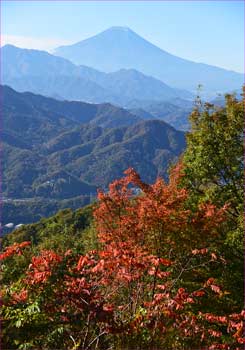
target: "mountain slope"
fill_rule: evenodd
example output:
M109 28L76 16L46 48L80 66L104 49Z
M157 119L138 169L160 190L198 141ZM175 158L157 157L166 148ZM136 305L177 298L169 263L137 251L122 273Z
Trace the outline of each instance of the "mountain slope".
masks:
M126 104L135 99L146 100L151 100L162 101L180 97L190 99L194 96L189 92L185 90L181 90L172 88L163 82L150 76L148 76L134 69L121 69L115 72L109 73L103 73L87 67L80 66L81 71L83 76L101 86L108 91L113 92L119 104Z
M45 145L51 140L81 124L92 123L91 130L98 128L96 125L111 126L118 124L123 126L138 122L140 119L131 114L126 110L105 104L101 105L95 105L78 102L72 102L60 101L29 93L19 93L6 86L2 86L3 106L3 123L4 131L2 135L2 140L4 145L3 160L3 192L5 197L22 198L37 196L43 196L49 198L66 198L92 192L95 193L95 186L89 186L69 172L62 172L64 164L58 169L49 170L47 161ZM84 128L84 138L90 133L85 130L90 129L89 125Z
M92 37L72 45L58 47L54 52L56 55L64 57L77 64L88 65L100 70L107 72L111 72L119 70L123 68L128 69L136 69L141 72L159 79L163 81L171 86L192 91L196 91L198 84L202 84L207 92L226 91L227 87L231 90L236 89L241 87L243 83L243 76L242 74L201 63L196 63L173 55L163 50L152 44L138 35L130 29L125 27L112 27Z
M164 122L156 120L144 121L128 127L109 129L97 129L90 132L95 137L85 140L81 138L85 132L83 127L61 135L47 144L48 153L49 153L48 159L50 170L53 167L60 168L65 162L66 166L65 169L85 181L101 186L105 187L115 178L122 176L124 170L130 167L134 167L142 176L145 181L153 181L158 176L163 176L166 178L168 168L170 161L176 160L177 156L182 152L185 146L185 140L184 133L176 130Z
M95 99L99 102L106 101L109 96L103 88L95 83L81 76L79 67L76 66L64 58L54 56L44 51L25 49L21 49L11 45L6 45L1 49L2 59L2 81L5 85L9 85L20 92L29 91L49 96L58 96L65 99L84 100L91 100Z
M125 109L108 104L94 104L72 101L61 101L27 92L25 93L20 93L7 86L1 86L3 101L4 123L4 132L13 135L19 135L22 141L32 142L32 144L41 143L63 131L67 128L71 128L77 125L91 122L95 125L110 127L115 125L124 126L138 122L140 118L135 116Z
M18 93L10 88L3 86L4 127L3 192L5 198L20 199L31 198L68 199L82 195L95 194L97 186L106 186L114 179L121 176L127 167L135 167L146 181L153 181L157 175L166 176L166 172L169 162L176 158L185 146L184 133L176 130L164 122L155 120L138 122L139 120L127 111L110 105L93 105L84 103L59 101L29 93ZM114 124L121 120L123 126L115 128Z

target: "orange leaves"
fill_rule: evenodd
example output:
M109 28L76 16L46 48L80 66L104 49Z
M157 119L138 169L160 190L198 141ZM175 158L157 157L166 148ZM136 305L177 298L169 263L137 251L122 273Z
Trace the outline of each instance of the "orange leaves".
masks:
M199 220L202 224L205 232L213 232L215 228L217 228L221 223L225 221L228 205L225 204L222 208L218 209L216 206L211 203L204 203L200 205L199 206L199 210L198 215L197 215L195 220Z
M168 277L170 277L168 276L172 273L171 272L165 271L161 271L157 269L154 267L150 267L149 271L148 269L148 274L151 276L155 276L161 279Z
M205 319L206 320L211 323L218 323L226 325L228 322L228 318L225 316L217 316L213 314L209 313L207 313L203 314L199 312L199 315L204 317Z
M169 266L172 265L172 262L168 259L163 258L159 258L159 262L163 265L165 266Z
M186 222L186 216L188 212L183 208L183 202L187 197L186 191L177 189L176 180L167 186L163 180L159 179L152 185L145 184L134 170L131 168L125 171L126 176L125 178L115 181L110 185L108 193L99 192L98 197L99 201L98 206L94 213L101 242L106 243L113 241L131 241L133 245L141 246L148 241L152 247L150 234L155 230L163 229L171 230L175 227ZM130 189L130 185L140 187L142 194L134 198Z
M240 344L245 344L245 338L239 337L238 339L237 337L237 342Z
M209 313L203 313L199 312L199 317L203 318L208 322L210 326L215 327L215 328L208 328L207 330L208 334L215 338L220 338L224 334L216 328L222 325L226 327L226 332L231 335L231 340L229 344L225 343L223 344L215 343L208 348L211 349L240 349L239 344L245 344L245 338L242 336L244 332L244 325L243 321L244 317L244 310L240 313L233 314L226 316L219 316ZM230 347L231 344L234 347Z
M179 185L181 181L181 180L184 176L185 175L184 170L184 165L182 161L180 161L171 169L170 178L170 184L173 186Z
M105 267L105 261L104 259L100 259L100 260L95 267L93 267L91 271L95 273L99 272L103 272Z
M205 292L202 290L198 290L200 291L194 291L192 294L192 295L197 297L201 297L205 295Z
M214 279L215 278L211 277L206 281L205 285L208 286L210 286L213 282L214 284Z
M210 262L214 262L219 261L223 263L224 265L225 261L222 256L218 257L216 253L207 248L202 248L200 249L195 249L191 252L194 256L198 256L198 255L202 256L206 255L204 256L210 257Z
M157 267L159 267L161 265L166 266L170 266L172 265L172 261L168 259L164 258L159 258L152 255L149 255L149 259L150 259L152 264Z
M36 256L32 257L32 261L29 267L31 269L36 269L39 271L44 271L51 268L52 266L56 265L61 262L62 258L54 252L50 250L43 250L39 256Z
M26 301L28 297L28 291L26 289L22 288L23 289L19 292L15 292L11 295L12 299L12 301L14 304L17 303L21 303Z
M84 267L84 264L85 266L88 261L88 259L85 255L85 257L83 256L82 255L79 259L77 266L77 269L80 270Z
M40 255L32 257L31 263L29 266L29 270L30 270L27 274L27 280L30 284L34 284L45 283L52 273L52 269L56 266L61 262L62 258L54 252L52 251L47 250L45 251L41 251Z
M151 264L150 268L148 270L148 275L153 276L155 276L162 279L163 278L167 277L172 273L169 271L163 271L159 268L163 266L168 266L172 265L172 262L168 259L161 258L157 258L153 256L149 256L149 261Z
M204 255L208 253L208 249L206 248L202 248L204 249L196 249L192 250L192 254L195 255L199 255L197 254Z
M230 350L230 346L227 344L214 344L210 346L207 348L210 350Z
M210 204L201 205L200 208L201 209L203 209L205 211L204 214L205 217L210 217L214 216L214 215L216 211L216 206L212 204L208 203Z
M110 304L104 304L103 306L103 310L109 312L113 312L115 308L114 305Z
M203 290L197 290L189 293L183 288L179 288L177 292L171 289L176 282L170 282L169 278L176 268L178 261L174 263L165 257L172 256L177 259L179 252L183 253L188 248L188 255L192 244L198 248L192 250L192 260L210 259L205 263L214 262L218 260L216 253L207 248L199 248L213 240L213 236L218 234L219 227L225 218L226 208L218 209L210 203L201 204L195 211L188 209L188 191L180 186L180 182L183 176L183 167L180 162L172 170L168 184L159 178L151 185L144 183L132 167L125 171L125 177L112 183L107 193L99 192L98 197L99 201L94 214L100 241L103 245L103 249L99 253L99 260L91 271L101 277L100 282L114 301L119 297L112 291L117 291L121 288L129 293L130 306L136 310L137 302L144 306L144 312L135 318L133 332L138 327L145 327L151 329L160 329L160 324L165 325L162 318L172 326L177 332L181 330L182 336L187 337L196 336L200 330L200 338L205 332L194 316L189 316L185 312L190 305L196 303L196 299L209 295ZM211 277L204 285L221 296L221 289ZM210 329L209 334L201 341L205 341L207 337L220 338L220 332L215 329ZM133 196L132 186L140 188L140 195ZM119 309L121 313L128 308ZM221 324L224 319L220 316Z
M106 194L99 190L98 197L99 201L97 207L94 212L95 221L101 243L106 244L110 244L110 242L131 242L131 246L142 246L150 252L157 255L166 253L173 247L182 251L187 247L190 248L190 241L196 240L193 243L198 247L208 243L208 240L218 235L218 230L225 217L227 206L217 209L212 203L205 203L199 206L195 212L189 210L187 204L189 195L187 190L180 187L180 182L183 175L183 166L179 162L172 170L170 176L169 183L165 183L163 179L158 178L154 184L150 185L144 183L134 169L130 168L125 171L125 177L115 181L109 186L109 190ZM193 249L193 254L205 255L207 252L206 248L200 249ZM140 195L133 196L132 186L137 187L141 190ZM217 260L214 252L211 260Z
M148 271L148 273L150 276L154 276L156 272L156 268L154 267L150 267Z
M95 261L93 258L93 255L91 256L90 257L88 253L87 255L83 256L80 257L77 264L77 270L80 271L85 267L90 267L94 265Z
M221 288L219 286L215 285L212 285L210 286L213 291L218 294L222 293L221 292Z
M210 287L212 291L213 291L218 294L221 295L222 293L220 286L219 286L215 284L215 280L214 278L210 278L205 282L204 287Z
M211 336L215 337L219 337L218 338L222 336L222 332L210 329L209 328L208 332Z
M156 287L158 288L156 289L165 290L166 290L166 286L165 285L161 285L159 283Z
M74 302L79 305L80 300L78 299L83 297L83 301L82 304L86 303L85 299L84 298L88 299L88 296L92 295L91 294L91 284L86 281L85 277L79 278L80 277L72 278L71 278L67 276L65 279L65 290L63 291L63 295L66 301L67 306L68 305L70 300L70 302Z
M213 251L211 254L211 258L213 261L217 260L217 256Z
M31 245L31 242L29 241L24 241L26 242L18 243L14 243L13 245L6 247L4 252L1 254L0 255L0 260L3 260L16 254L17 255L22 255L22 249L26 247Z

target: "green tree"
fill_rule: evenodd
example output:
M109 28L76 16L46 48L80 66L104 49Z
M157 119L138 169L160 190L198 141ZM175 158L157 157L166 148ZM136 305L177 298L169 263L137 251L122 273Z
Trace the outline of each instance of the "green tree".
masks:
M225 107L218 107L208 103L203 104L198 96L196 105L190 117L192 127L191 131L187 136L187 148L183 158L184 168L183 185L191 192L190 201L193 207L204 202L211 202L221 208L226 202L228 205L228 216L227 226L223 233L223 238L224 242L223 247L229 268L223 272L226 281L233 290L236 299L242 301L243 289L243 237L244 233L243 220L243 204L244 166L243 162L244 152L243 140L244 130L244 92L240 101L233 95L225 95Z

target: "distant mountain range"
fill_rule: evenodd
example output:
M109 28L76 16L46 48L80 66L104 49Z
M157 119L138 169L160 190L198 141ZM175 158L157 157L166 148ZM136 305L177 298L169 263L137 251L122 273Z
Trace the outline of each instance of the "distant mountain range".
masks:
M143 179L151 182L158 176L166 176L169 163L175 160L185 147L185 140L184 133L159 120L142 120L126 110L108 104L96 105L77 102L58 101L54 99L28 93L19 93L8 87L3 85L3 114L4 132L2 136L4 147L3 172L3 194L5 198L20 199L41 197L62 200L96 192L96 187L100 186L105 187L114 179L122 176L124 170L131 166L142 174Z
M10 86L20 92L28 91L61 100L82 101L93 103L108 103L126 108L136 117L143 119L151 119L155 118L163 120L180 130L185 130L189 128L188 117L192 108L194 96L189 90L195 90L200 82L204 87L204 97L206 93L215 99L217 92L230 91L234 90L239 91L243 82L243 75L207 65L194 63L171 55L151 44L129 29L122 27L113 27L94 37L73 45L56 49L55 53L63 56L59 57L44 51L23 49L10 45L6 45L1 49L2 61L2 83ZM83 65L77 65L81 63L93 66L93 68ZM74 63L63 57L68 57Z
M132 112L144 120L143 114L139 115L139 109L148 114L150 119L157 118L168 122L176 128L183 130L188 130L188 117L193 97L188 91L171 88L159 80L153 78L145 75L133 69L129 70L123 69L117 72L107 74L85 66L76 66L67 60L59 57L54 56L44 51L22 49L9 45L5 45L2 49L3 68L2 75L2 79L3 83L12 87L16 90L22 92L29 91L62 100L87 101L93 103L101 103L105 102L124 107L128 109L137 109ZM117 122L118 124L113 126L121 126L118 115ZM110 108L106 108L107 115ZM113 106L110 107L113 114Z
M230 91L236 89L240 89L244 82L244 78L243 74L238 73L202 63L196 63L173 55L163 50L144 39L127 27L112 27L90 38L71 45L58 47L53 51L57 55L66 58L78 65L86 65L107 72L113 72L122 69L135 69L145 74L161 80L172 87L189 90L195 92L199 84L203 85L206 92L213 93Z
M86 101L96 103L108 102L124 106L136 99L142 101L146 100L161 101L179 97L192 99L193 95L187 91L172 88L161 81L141 73L133 69L122 69L117 72L107 74L85 66L77 66L63 58L54 56L44 51L22 49L9 45L5 45L2 49L2 58L3 62L2 79L3 84L8 85L21 92L28 91L44 95L61 99Z

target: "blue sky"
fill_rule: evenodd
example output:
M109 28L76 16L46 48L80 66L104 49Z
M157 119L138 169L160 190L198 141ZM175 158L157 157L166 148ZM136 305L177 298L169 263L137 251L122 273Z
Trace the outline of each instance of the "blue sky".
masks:
M170 53L195 61L211 64L240 72L244 72L244 2L238 0L220 1L131 1L17 1L1 0L1 22L2 44L11 43L17 46L49 50L59 45L77 42L100 32L112 26L127 26L148 40Z

